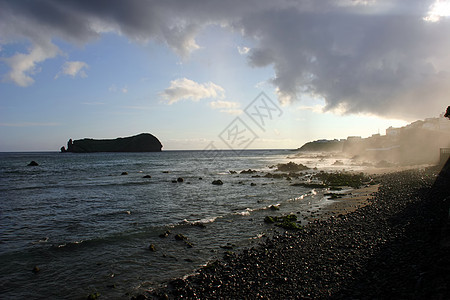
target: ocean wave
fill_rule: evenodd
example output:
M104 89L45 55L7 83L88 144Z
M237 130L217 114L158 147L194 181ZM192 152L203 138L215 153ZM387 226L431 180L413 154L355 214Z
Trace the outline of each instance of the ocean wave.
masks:
M77 247L84 243L88 242L87 241L81 240L80 241L76 241L64 243L58 244L53 245L54 248L59 249L69 249Z
M236 215L247 216L251 215L249 214L255 210L255 209L246 208L244 211L242 211L234 213Z
M197 226L215 222L218 218L223 218L223 216L212 216L214 217L209 217L197 220L190 221L186 219L184 219L178 223L169 225L169 227L173 227L182 225Z
M36 245L36 244L47 243L49 239L49 237L44 237L43 239L36 241L31 242L31 244Z

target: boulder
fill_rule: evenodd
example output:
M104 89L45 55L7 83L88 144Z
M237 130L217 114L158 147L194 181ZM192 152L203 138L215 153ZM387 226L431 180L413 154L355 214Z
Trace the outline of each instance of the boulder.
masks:
M293 162L290 162L286 164L278 164L277 167L278 171L285 172L296 172L305 170L309 169L308 167L302 164L297 164Z
M39 165L36 161L32 161L26 166L39 166Z
M158 236L161 238L165 238L168 237L168 236L171 232L168 230Z
M182 234L179 234L175 235L175 240L181 241L183 240L187 240L187 238Z
M220 180L215 180L211 182L213 183L211 184L216 185L223 185L223 182Z
M249 170L244 170L239 173L241 174L252 174L258 172L256 170L248 169Z

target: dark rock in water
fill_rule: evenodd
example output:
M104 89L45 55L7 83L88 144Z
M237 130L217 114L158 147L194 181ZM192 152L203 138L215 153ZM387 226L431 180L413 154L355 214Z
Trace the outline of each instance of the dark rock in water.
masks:
M223 182L220 180L215 180L211 183L214 185L223 185Z
M128 175L128 172L122 172L121 175Z
M32 161L26 166L39 166L39 165L36 161Z
M100 297L100 293L96 292L97 293L93 293L89 295L88 295L87 299L90 300L94 300L99 298Z
M270 224L275 223L276 219L274 217L270 216L266 216L264 219L264 222Z
M277 165L278 171L285 172L296 172L305 170L309 169L308 167L302 164L297 164L293 162L290 162L286 164L279 164Z
M252 183L249 185L253 186L256 186L256 183Z
M203 178L201 177L199 177L199 180L203 180Z
M220 248L224 249L231 250L237 245L234 244L228 243L225 245L220 246Z
M37 273L40 272L40 268L37 266L35 266L32 271L33 273Z
M172 180L172 183L177 183L177 180Z
M232 174L237 174L237 172L232 170L230 170L229 173Z
M148 299L145 295L141 294L139 295L138 295L134 297L131 298L131 300L144 300Z
M160 238L165 238L171 233L168 229L167 231L159 235Z
M146 175L144 176L142 177L144 178L151 178L151 175Z
M276 211L274 210L278 210L281 209L277 206L272 205L268 208L270 209Z
M248 169L249 170L244 170L239 173L241 174L252 174L258 172L256 170Z
M200 222L196 222L191 225L197 227L202 228L206 228L206 225L204 223Z
M180 178L177 178L177 182L181 183L185 181L184 180L182 177L178 177Z
M154 244L150 244L148 248L151 252L155 252L156 250L156 248Z
M61 148L61 152L89 153L92 152L160 152L162 148L161 142L154 136L148 133L143 133L138 135L129 137L113 139L96 140L94 139L84 139L72 141L72 139L69 140L67 150L63 147Z
M182 240L187 240L187 238L182 234L179 234L175 235L175 240L181 241Z

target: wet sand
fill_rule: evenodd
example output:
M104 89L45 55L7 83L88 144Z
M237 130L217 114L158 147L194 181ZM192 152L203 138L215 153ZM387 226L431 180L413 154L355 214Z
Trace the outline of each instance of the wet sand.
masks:
M379 184L375 185L371 185L363 187L359 189L355 189L343 194L341 198L330 200L326 200L330 202L326 205L322 206L319 213L315 214L308 218L308 221L323 220L331 216L335 216L344 215L353 212L359 208L370 205L371 201L378 190Z

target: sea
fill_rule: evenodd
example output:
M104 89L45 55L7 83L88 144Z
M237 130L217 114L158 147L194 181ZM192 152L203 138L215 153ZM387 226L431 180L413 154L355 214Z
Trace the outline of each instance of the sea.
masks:
M209 262L222 258L225 253L255 246L263 239L284 230L264 222L264 216L296 214L300 223L307 224L306 213L316 210L330 201L319 191L291 185L294 181L263 177L268 172L274 173L278 163L297 162L291 150L245 150L237 153L233 151L167 151L151 153L89 153L85 154L49 152L37 153L0 153L0 299L86 299L88 294L99 293L103 299L128 299L137 294L164 285L172 279L192 274ZM212 185L213 180L221 180L224 185ZM245 174L239 172L250 169L257 173ZM27 166L32 161L36 161L39 166ZM308 179L310 172L306 171L303 179Z

